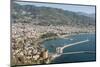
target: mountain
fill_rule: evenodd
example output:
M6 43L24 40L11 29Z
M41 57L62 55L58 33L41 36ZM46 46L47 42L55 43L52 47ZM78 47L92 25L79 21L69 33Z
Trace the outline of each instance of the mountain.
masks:
M39 7L38 7L34 5L22 5L15 3L13 3L12 12L12 21L15 23L21 22L24 23L32 23L38 25L63 25L78 26L88 26L90 25L95 26L95 19L94 17L90 17L82 14L70 11L56 8L48 7L43 7L45 6Z
M95 18L95 13L91 13L93 14L89 14L90 17Z
M91 14L81 12L77 12L78 15L82 15L93 18L95 19L95 13L89 13Z

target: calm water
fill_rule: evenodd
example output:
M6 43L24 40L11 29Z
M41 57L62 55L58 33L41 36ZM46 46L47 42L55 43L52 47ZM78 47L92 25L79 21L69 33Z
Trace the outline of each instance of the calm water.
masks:
M66 48L65 48L63 52L65 53L69 52L82 51L95 51L96 50L95 35L96 34L78 34L80 35L76 35L69 37L71 38L66 39L68 38L64 39L60 38L53 40L49 40L44 42L45 48L46 48L50 51L48 52L54 53L57 51L55 50L56 48L57 47L66 45L77 42L82 41L87 39L90 41L76 45ZM95 61L96 60L96 56L95 53L90 54L88 53L80 53L78 54L65 54L58 57L53 60L52 63L61 63L70 62L74 62L89 61Z

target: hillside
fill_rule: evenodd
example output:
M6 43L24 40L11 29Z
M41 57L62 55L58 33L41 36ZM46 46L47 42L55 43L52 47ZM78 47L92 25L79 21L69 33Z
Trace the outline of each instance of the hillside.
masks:
M44 7L39 7L32 5L21 5L16 3L15 2L13 6L12 9L13 7L12 12L12 21L15 23L21 22L24 23L22 22L27 23L32 23L36 25L62 25L77 26L95 26L95 18L84 15L79 14L71 11L59 9L57 8L46 7L42 6Z

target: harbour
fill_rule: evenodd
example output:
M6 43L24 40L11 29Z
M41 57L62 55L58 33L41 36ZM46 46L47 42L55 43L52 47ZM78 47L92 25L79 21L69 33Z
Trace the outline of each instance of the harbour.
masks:
M85 57L85 60L90 61L95 60L95 56L96 58L95 53L96 53L95 50L95 46L96 48L95 43L95 34L81 34L77 35L74 35L72 36L68 39L56 39L58 40L57 42L55 38L55 41L53 40L48 41L43 44L45 44L45 48L48 49L49 52L52 53L53 53L53 59L51 63L63 63L63 61L66 62L75 62L73 61L79 62L73 59L66 59L68 58L72 58L70 57L75 58L77 58L75 59L80 58L80 61L84 61L83 57L84 59ZM61 42L63 42L64 43L60 43L59 44L60 40L66 40ZM51 44L53 44L52 48L51 46L50 48ZM77 57L74 56L78 55L77 56ZM87 57L89 59L86 59ZM57 50L58 48L58 52ZM74 40L71 40L72 39ZM49 45L46 45L47 44ZM57 45L54 45L55 44Z

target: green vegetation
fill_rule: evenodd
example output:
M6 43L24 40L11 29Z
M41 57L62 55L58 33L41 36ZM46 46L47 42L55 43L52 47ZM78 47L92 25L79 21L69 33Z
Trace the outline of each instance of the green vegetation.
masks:
M45 38L57 36L57 34L55 33L48 33L41 35L40 39L41 38Z
M43 44L44 41L52 39L61 38L67 37L73 35L73 34L86 33L94 32L95 30L95 18L94 20L92 16L92 18L88 16L78 14L78 13L73 12L65 10L55 8L47 7L39 7L32 5L22 5L15 3L13 3L12 10L12 28L12 59L11 61L13 65L36 64L43 64L50 63L51 59L52 59L52 55L49 54L48 50L45 49L42 44ZM53 47L52 45L51 47Z
M13 8L12 11L12 17L14 18L14 22L18 22L16 23L20 22L31 23L38 25L63 25L78 26L87 26L91 25L94 26L95 24L95 18L89 16L83 15L81 15L77 13L65 10L55 8L47 7L37 7L33 5L22 5L15 3L14 2L14 6L11 8Z

